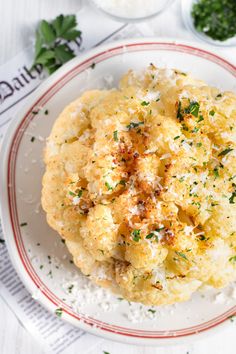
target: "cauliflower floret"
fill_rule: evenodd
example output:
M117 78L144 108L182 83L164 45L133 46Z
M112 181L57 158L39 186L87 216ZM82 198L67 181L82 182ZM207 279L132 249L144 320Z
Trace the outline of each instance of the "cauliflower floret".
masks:
M100 260L101 261L107 259L112 256L114 248L116 247L117 234L117 230L118 226L114 224L111 209L107 206L99 204L92 208L91 208L88 214L86 221L83 225L80 230L80 234L84 241L84 246L86 247L96 260Z

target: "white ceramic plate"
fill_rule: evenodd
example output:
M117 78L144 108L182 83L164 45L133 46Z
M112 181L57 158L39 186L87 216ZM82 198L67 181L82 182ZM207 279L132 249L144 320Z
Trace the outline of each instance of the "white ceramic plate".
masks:
M66 105L77 97L85 90L92 88L101 88L108 85L116 85L121 75L131 68L141 70L151 62L157 66L175 68L189 72L208 83L219 87L223 90L235 90L236 68L225 60L203 48L198 48L195 44L183 43L160 39L141 39L118 42L94 49L70 62L43 83L30 97L25 107L13 120L4 141L1 159L2 167L0 198L2 219L7 246L13 263L21 279L30 292L49 310L53 312L58 308L62 308L62 318L76 326L98 335L119 341L147 345L156 345L171 344L189 338L198 333L206 333L211 328L216 328L220 324L230 323L228 318L236 312L236 301L227 295L233 290L226 288L226 302L218 301L217 305L213 300L217 292L213 291L206 295L196 294L190 302L162 308L151 308L122 301L107 291L91 285L70 262L70 257L56 233L47 225L45 215L40 206L41 180L44 170L42 158L45 141L57 116ZM92 63L96 63L94 69ZM47 116L44 110L48 110Z

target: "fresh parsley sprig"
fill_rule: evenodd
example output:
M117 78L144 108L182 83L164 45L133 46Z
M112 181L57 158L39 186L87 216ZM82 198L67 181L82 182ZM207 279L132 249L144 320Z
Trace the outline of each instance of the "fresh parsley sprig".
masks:
M65 63L71 59L75 57L74 51L70 47L68 43L72 41L76 43L79 47L82 40L82 32L76 29L77 25L76 15L67 15L65 16L61 14L54 19L50 22L43 20L40 23L36 32L35 51L34 64L40 64L51 74L55 71Z

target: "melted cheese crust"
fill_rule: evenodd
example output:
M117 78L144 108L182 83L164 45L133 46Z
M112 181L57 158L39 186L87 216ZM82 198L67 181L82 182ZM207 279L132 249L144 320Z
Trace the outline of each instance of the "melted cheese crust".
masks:
M119 89L89 91L65 108L56 121L48 140L45 153L46 172L43 178L42 203L49 224L64 238L77 266L96 283L110 288L127 299L153 305L169 304L186 300L200 287L205 284L219 288L236 279L236 96L230 92L223 92L176 70L155 68L152 64L142 73L128 72L121 80Z

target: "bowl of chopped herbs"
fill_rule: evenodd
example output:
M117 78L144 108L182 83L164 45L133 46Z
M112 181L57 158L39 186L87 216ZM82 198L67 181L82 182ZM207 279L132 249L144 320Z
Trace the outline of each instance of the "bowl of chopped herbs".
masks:
M182 0L182 13L184 22L187 28L192 31L192 33L202 40L214 45L221 46L236 46L236 0Z

